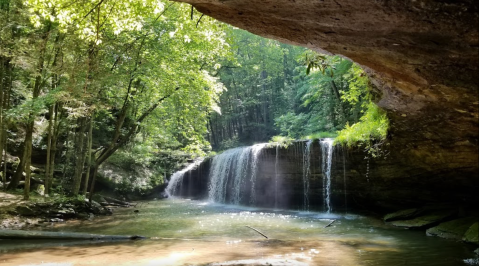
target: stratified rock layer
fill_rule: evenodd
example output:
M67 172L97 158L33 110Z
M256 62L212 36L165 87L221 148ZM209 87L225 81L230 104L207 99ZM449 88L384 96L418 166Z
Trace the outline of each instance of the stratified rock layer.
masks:
M391 121L389 138L391 158L395 159L396 169L402 168L403 181L409 183L417 181L420 185L433 187L449 182L467 186L479 173L478 143L479 107L478 93L479 37L478 30L479 18L477 0L447 1L349 0L176 0L192 4L200 12L265 37L345 56L364 66L372 79L377 104L386 110Z

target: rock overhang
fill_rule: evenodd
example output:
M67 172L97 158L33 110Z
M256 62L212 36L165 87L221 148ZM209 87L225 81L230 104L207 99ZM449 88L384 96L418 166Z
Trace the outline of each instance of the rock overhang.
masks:
M479 36L478 32L479 18L479 4L474 0L449 1L417 0L402 1L396 0L224 0L176 0L194 5L197 11L258 35L284 42L344 56L363 66L371 78L376 96L376 103L388 112L391 123L389 141L398 158L424 169L435 170L441 169L458 173L477 174L479 167L478 149L479 145Z

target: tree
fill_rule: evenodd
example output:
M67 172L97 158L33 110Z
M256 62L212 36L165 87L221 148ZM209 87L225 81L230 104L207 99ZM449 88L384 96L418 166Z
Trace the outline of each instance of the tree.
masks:
M100 0L93 3L88 1L30 1L20 3L15 7L26 15L21 21L26 32L21 37L32 44L29 52L25 53L12 45L14 54L29 55L23 60L36 67L26 67L15 71L17 78L13 82L17 87L13 88L17 101L5 117L3 110L0 116L18 120L16 125L25 124L24 154L10 185L11 189L16 188L23 172L28 174L33 137L45 142L47 157L45 177L47 194L51 191L56 156L60 154L64 165L65 188L70 195L78 195L82 182L85 189L89 180L83 180L83 174L90 165L93 181L98 167L113 154L133 142L138 133L149 134L156 130L181 143L181 148L201 153L210 148L203 136L206 130L206 115L217 108L216 103L223 88L209 73L214 67L216 59L225 57L228 51L223 34L223 26L211 19L191 20L189 6L161 1L116 1ZM47 117L48 123L45 131L35 132L34 122ZM2 86L8 85L6 76L10 71L2 67ZM95 138L93 123L94 116L96 127L106 129ZM153 116L166 122L160 125L148 119ZM2 62L10 68L13 64L5 64L6 60L15 60L2 55ZM29 185L26 181L25 194L27 199ZM69 154L75 154L74 160L68 160ZM57 152L58 146L69 151ZM2 104L4 100L6 94L2 94Z

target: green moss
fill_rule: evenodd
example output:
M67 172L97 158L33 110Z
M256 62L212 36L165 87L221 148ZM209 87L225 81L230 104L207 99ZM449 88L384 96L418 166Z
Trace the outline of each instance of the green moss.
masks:
M408 228L421 228L429 226L435 224L444 220L450 217L455 214L455 211L451 210L439 210L435 211L430 211L423 214L422 215L410 220L403 220L395 221L391 222L391 225Z
M456 239L460 240L466 232L477 219L478 218L472 217L468 217L466 218L457 219L450 221L446 222L439 224L439 225L429 229L425 232L429 235L432 235L450 239Z
M470 226L469 228L466 232L463 237L463 241L476 244L479 244L479 222L477 222Z
M402 210L392 213L385 215L386 216L382 219L385 221L401 220L402 219L411 218L418 215L421 211L419 209L415 208L411 209Z

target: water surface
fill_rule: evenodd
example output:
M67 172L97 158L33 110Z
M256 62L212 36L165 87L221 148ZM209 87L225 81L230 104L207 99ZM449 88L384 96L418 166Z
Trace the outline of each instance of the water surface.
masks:
M22 241L0 240L0 265L156 265L160 266L191 265L204 265L209 263L242 260L246 263L252 260L261 260L275 265L294 265L300 263L304 265L345 266L433 265L438 266L475 265L476 257L473 252L474 247L459 242L432 237L427 237L423 231L411 231L387 226L381 220L361 215L287 211L212 204L204 202L176 199L170 200L143 202L137 206L138 213L133 212L133 208L117 209L113 216L97 217L90 221L73 221L56 225L50 230L106 234L142 235L152 239L137 241L111 242L72 241L68 242ZM251 228L256 229L268 237L267 239Z

